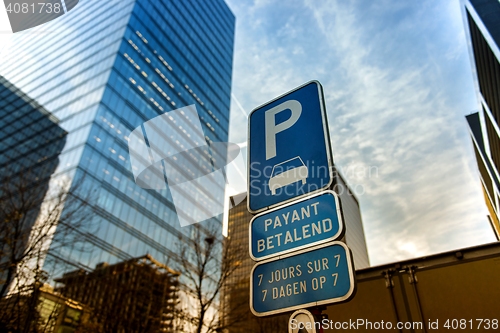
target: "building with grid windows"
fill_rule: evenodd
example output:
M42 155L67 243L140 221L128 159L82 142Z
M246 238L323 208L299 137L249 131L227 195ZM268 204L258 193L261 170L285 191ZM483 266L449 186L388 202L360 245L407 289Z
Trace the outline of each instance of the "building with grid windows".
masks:
M475 84L479 103L478 107L479 112L466 116L470 131L486 204L489 211L489 219L497 239L500 239L500 226L499 222L500 202L500 47L500 2L496 0L463 0L463 13L471 58Z
M57 280L63 284L62 288L58 290L64 297L85 305L89 308L88 318L81 314L82 326L92 330L109 332L113 331L132 332L176 332L174 325L174 314L177 301L177 290L179 273L156 261L149 255L110 265L104 263L98 265L94 271L88 272L81 269L66 273ZM73 324L74 328L78 327L79 322ZM81 312L87 309L82 308Z
M145 190L135 183L128 150L129 134L149 120L167 112L190 105L196 106L206 142L227 142L228 129L235 18L223 0L194 1L152 0L83 0L67 14L41 26L14 34L1 53L0 73L42 105L60 120L59 124L68 134L54 178L61 177L72 180L90 191L98 192L89 229L80 233L85 245L85 251L74 248L50 248L43 269L53 278L78 269L90 272L100 263L114 264L149 254L161 263L172 262L176 256L176 243L191 234L192 227L181 228L169 189ZM166 133L175 143L176 137L190 140L184 129L178 126L173 133ZM221 224L220 215L201 223ZM184 206L197 199L186 192Z

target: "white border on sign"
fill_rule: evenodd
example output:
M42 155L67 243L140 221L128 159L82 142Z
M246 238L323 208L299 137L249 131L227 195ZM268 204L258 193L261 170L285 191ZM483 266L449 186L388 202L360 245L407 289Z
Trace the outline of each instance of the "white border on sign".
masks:
M247 208L250 213L256 214L298 199L323 190L329 188L333 182L334 179L333 174L333 160L331 154L331 146L325 103L322 85L316 80L312 80L294 89L283 94L259 106L251 111L248 117L248 130L247 147L248 145L247 154L247 193L248 197L247 202ZM318 90L318 95L322 120L325 142L327 160L330 179L327 185L321 188L311 191L272 205L255 210L250 209L250 163L251 165L250 156L251 147L250 140L250 119L253 113L272 103L277 100L282 98L312 83L316 83Z
M323 244L296 252L256 263L252 269L250 276L250 309L253 314L258 317L270 316L273 315L300 309L342 302L348 301L353 296L356 289L356 283L354 273L354 263L352 257L352 253L345 243L337 241ZM268 263L300 254L334 245L340 245L345 249L350 283L350 288L346 294L346 295L340 297L314 302L307 303L284 308L274 310L260 313L255 311L253 307L253 274L256 267Z
M345 224L343 220L343 216L341 208L341 204L337 194L331 190L327 190L319 193L315 193L306 197L269 210L254 216L251 220L249 224L249 254L253 261L261 261L278 256L289 253L298 251L307 248L322 244L328 242L337 240L342 237L345 231ZM252 252L252 242L253 238L252 227L254 220L260 217L279 210L304 201L317 197L321 196L327 194L333 195L335 201L338 221L339 221L339 231L335 235L328 238L307 244L296 247L291 249L285 250L261 257L255 257Z

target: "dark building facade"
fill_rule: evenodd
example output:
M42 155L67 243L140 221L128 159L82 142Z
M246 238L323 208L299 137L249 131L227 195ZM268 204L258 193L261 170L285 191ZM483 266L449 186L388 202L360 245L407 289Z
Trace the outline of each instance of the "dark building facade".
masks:
M146 256L111 265L104 263L99 264L93 272L78 270L66 273L56 280L65 286L57 290L63 297L77 302L89 312L86 322L79 322L74 325L91 330L106 332L179 332L175 326L175 308L178 302L177 294L179 273L160 263L150 256Z
M229 309L228 320L238 322L228 331L232 333L247 332L278 332L287 330L289 315L276 316L269 318L257 318L249 310L250 274L255 263L248 254L249 234L249 222L254 216L248 212L246 198L236 206L235 203L240 201L241 196L246 196L246 192L236 196L230 198L232 207L229 211L228 218L228 231L227 236L232 243L244 244L245 254L240 264L224 287L223 292L224 309ZM334 169L334 180L330 188L339 196L341 202L346 231L343 240L351 249L356 269L363 269L370 266L369 259L358 200L349 188L341 174ZM243 303L246 305L242 311L239 305ZM239 309L234 312L230 309ZM240 317L240 321L235 319Z
M77 269L92 271L97 264L103 262L113 264L149 254L163 263L176 256L176 241L191 234L190 227L180 228L176 208L184 206L174 202L169 188L155 190L143 189L135 183L128 148L131 132L149 120L173 110L192 104L196 105L206 142L226 142L228 137L230 95L235 17L222 0L196 1L182 1L130 0L110 1L92 0L81 2L69 13L40 27L13 34L11 44L4 53L0 73L17 85L60 119L60 126L69 133L56 173L74 181L83 179L85 188L97 193L91 224L95 230L81 233L86 245L86 250L50 248L44 268L52 277ZM185 140L191 140L182 126L175 126L169 134L179 146ZM185 207L196 198L187 193L183 198ZM35 34L39 30L55 32ZM217 216L211 222L222 223Z
M32 230L40 211L42 202L48 190L50 180L59 163L59 156L65 144L67 132L59 126L59 120L44 108L17 88L4 78L0 76L0 140L0 204L2 208L0 212L0 220L2 224L0 231L0 286L3 287L5 281L10 282L6 277L10 266L18 264L14 258L19 258L25 249Z
M0 125L2 129L0 136L0 177L11 177L22 174L31 177L27 182L33 182L47 180L55 170L58 164L58 156L64 146L66 133L59 125L59 120L48 111L0 75Z
M463 13L474 75L475 86L479 103L479 112L466 116L469 127L479 171L486 204L489 211L489 218L497 239L500 239L499 211L500 207L500 189L499 185L500 167L500 35L500 2L495 0L463 0Z

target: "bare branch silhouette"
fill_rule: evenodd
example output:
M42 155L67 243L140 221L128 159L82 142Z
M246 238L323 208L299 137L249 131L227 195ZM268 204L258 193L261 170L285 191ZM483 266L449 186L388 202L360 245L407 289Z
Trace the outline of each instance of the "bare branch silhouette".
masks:
M230 240L223 237L219 226L204 228L198 225L193 225L192 234L190 238L179 239L178 264L177 270L181 272L182 288L186 294L187 298L192 301L193 305L188 304L176 315L191 324L196 333L209 332L220 332L234 323L224 319L224 311L220 311L224 304L221 300L221 294L223 287L241 262L243 244L232 244Z
M1 179L0 186L0 295L1 299L0 328L12 328L19 332L40 332L38 307L40 290L49 278L47 272L43 271L43 266L49 250L69 246L73 248L81 242L80 233L91 228L92 206L95 196L94 191L84 184L84 178L72 179L66 174L46 179L38 179L36 169L17 172L11 172Z

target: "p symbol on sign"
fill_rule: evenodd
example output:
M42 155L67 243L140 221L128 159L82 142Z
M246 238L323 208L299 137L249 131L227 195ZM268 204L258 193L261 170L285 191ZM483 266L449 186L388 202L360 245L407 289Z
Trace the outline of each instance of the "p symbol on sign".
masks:
M281 132L291 127L296 123L300 116L302 111L302 106L300 102L296 100L288 100L270 109L265 112L265 124L266 146L266 161L276 156L276 135ZM276 115L286 110L290 110L291 114L288 119L276 125Z

